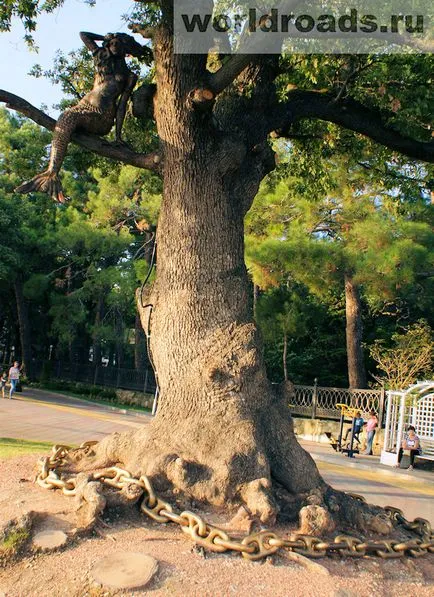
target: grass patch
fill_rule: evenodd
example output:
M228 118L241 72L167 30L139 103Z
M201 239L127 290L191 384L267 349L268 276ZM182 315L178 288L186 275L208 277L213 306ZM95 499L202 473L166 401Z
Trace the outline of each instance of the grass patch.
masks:
M4 459L38 452L45 452L50 450L55 442L29 441L20 439L6 438L0 438L0 459Z
M24 544L26 543L30 536L30 532L26 529L22 528L18 528L10 531L6 536L0 543L0 556L8 558L18 553Z

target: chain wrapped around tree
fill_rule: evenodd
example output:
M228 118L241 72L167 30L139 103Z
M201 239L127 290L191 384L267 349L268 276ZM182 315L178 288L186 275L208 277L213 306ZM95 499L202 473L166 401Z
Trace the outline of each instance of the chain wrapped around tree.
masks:
M336 134L335 125L354 133L361 144L366 137L412 159L434 162L434 143L419 114L413 136L409 135L408 121L384 104L372 102L372 96L356 85L358 75L373 69L373 77L378 79L377 63L360 56L360 65L348 76L349 63L336 57L337 78L330 82L328 62L323 65L326 88L317 89L297 60L262 54L211 55L174 53L173 0L139 3L131 30L151 40L156 84L135 90L133 97L134 111L145 131L151 114L158 137L159 150L141 153L74 128L71 140L97 154L158 173L163 178L163 199L157 228L158 264L156 279L137 300L144 330L149 330L153 362L158 373L159 408L149 427L107 437L86 454L81 452L75 472L119 466L128 479L151 479L156 491L180 493L202 503L233 508L242 505L263 524L273 524L279 513L295 521L301 509L310 512L313 525L320 528L357 529L386 536L396 530L384 509L367 504L331 488L321 477L313 458L297 443L288 406L292 390L289 382L275 389L267 378L260 337L252 313L250 282L244 260L244 219L263 179L276 168L276 153L271 138L297 139L304 127L332 125L327 134ZM21 98L0 89L0 100L48 129L55 130L56 122ZM338 549L357 552L344 541ZM414 548L390 548L394 555ZM45 190L39 183L23 190ZM152 305L152 319L149 327L149 310L141 306ZM384 68L394 70L384 57ZM202 534L202 523L192 524ZM365 151L374 151L368 142Z
M200 516L190 511L184 511L179 514L175 512L170 504L156 495L151 482L147 476L134 477L128 471L116 466L112 466L94 472L89 475L89 483L97 481L104 485L121 491L133 487L139 490L140 510L144 514L159 523L174 522L198 545L210 551L219 553L233 551L240 553L244 558L253 561L268 557L282 548L308 557L315 558L337 554L343 557L360 557L371 555L386 559L399 558L405 556L419 557L434 552L434 534L428 520L420 518L408 522L400 509L387 505L384 510L395 525L399 525L416 536L412 539L399 541L393 540L368 541L348 535L338 535L332 540L310 535L295 533L287 537L282 537L268 529L249 534L240 541L232 538L222 529L207 522ZM64 445L54 445L50 456L42 457L38 463L37 484L46 489L60 489L66 496L77 496L77 478L67 473L63 475L61 470L68 462L68 458L71 448ZM89 452L98 442L89 441L72 451L76 455L81 452ZM105 500L97 490L101 498L93 512L95 519L105 507ZM365 504L365 499L361 495L348 494L348 498Z

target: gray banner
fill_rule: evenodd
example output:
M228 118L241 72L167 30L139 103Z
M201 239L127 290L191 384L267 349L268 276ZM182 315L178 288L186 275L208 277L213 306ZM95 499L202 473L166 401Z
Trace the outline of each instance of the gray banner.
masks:
M298 0L268 1L260 3L256 0L236 2L203 0L176 0L174 13L175 53L201 54L209 52L255 54L300 53L428 53L434 52L433 21L433 0L393 0L380 3L376 0L343 0L302 2Z

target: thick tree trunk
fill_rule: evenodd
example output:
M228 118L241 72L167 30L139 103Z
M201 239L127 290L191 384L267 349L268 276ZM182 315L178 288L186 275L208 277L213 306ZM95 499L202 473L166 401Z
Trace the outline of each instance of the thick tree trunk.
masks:
M273 522L281 506L284 516L296 521L301 505L323 506L345 525L387 532L392 525L377 517L379 509L365 507L353 499L335 492L324 483L313 460L296 441L288 405L290 398L285 389L292 384L283 384L277 393L267 379L257 330L252 320L251 291L243 256L243 216L224 187L213 153L207 154L197 139L195 159L190 160L188 153L169 161L165 173L165 192L159 220L157 278L151 290L146 293L145 309L139 305L143 327L151 330L151 353L157 372L160 391L159 409L151 425L128 434L110 436L101 442L91 463L92 467L119 463L134 475L147 474L158 492L170 490L198 501L227 508L244 504L253 515L268 523Z
M243 504L263 521L272 521L276 516L282 492L288 497L292 517L297 518L300 503L325 503L342 517L344 510L336 501L336 494L323 481L313 460L296 441L289 409L288 383L275 391L266 376L260 339L252 315L251 287L244 262L244 217L251 204L263 177L269 147L263 137L261 146L222 132L225 110L218 112L218 128L211 112L194 106L191 97L205 71L205 56L174 56L169 33L159 27L154 39L158 91L154 112L164 156L164 190L157 231L157 278L151 289L147 288L138 302L143 328L150 331L150 357L156 368L160 393L158 412L149 427L125 434L110 436L99 444L91 461L83 463L83 468L120 463L134 475L149 474L157 491L170 490L209 504L228 507ZM343 497L340 504L346 500L345 516L355 522L360 508L348 506L349 498ZM228 118L223 128L236 131L237 124ZM359 518L360 525L369 529L369 520Z
M151 350L158 377L160 392L159 408L149 438L136 455L135 467L142 468L155 475L163 472L170 483L196 497L217 504L243 500L251 510L265 520L274 516L276 507L271 490L271 475L294 493L308 492L322 483L313 460L296 443L288 408L274 393L266 377L257 330L252 320L250 287L244 263L243 230L243 213L233 205L223 185L214 156L202 147L196 158L201 164L184 156L167 166L164 199L159 221L157 280L147 301L153 305L151 320ZM150 308L142 311L144 328Z
M32 356L31 347L31 330L29 318L29 311L28 304L24 297L23 290L23 283L21 277L18 275L14 282L14 289L16 301L19 327L21 350L21 360L26 373L27 377L31 378L31 360Z
M363 331L362 316L362 308L359 290L353 281L351 275L345 274L345 293L346 315L346 339L348 368L349 388L366 388L367 383L362 344Z

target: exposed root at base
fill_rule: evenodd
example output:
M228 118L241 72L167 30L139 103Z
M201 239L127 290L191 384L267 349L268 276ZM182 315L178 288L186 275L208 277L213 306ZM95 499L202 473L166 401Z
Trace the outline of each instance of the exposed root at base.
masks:
M155 490L170 501L170 496L182 497L184 504L194 502L229 509L232 516L241 507L245 508L251 524L272 526L277 520L299 522L299 533L320 536L337 530L388 536L393 529L393 524L382 508L367 504L349 495L331 488L320 479L319 485L307 492L292 493L281 483L264 476L247 480L256 472L266 471L266 456L257 452L244 455L243 465L247 474L240 474L240 464L224 463L215 460L207 466L162 448L155 440L149 442L143 430L121 434L117 433L107 437L103 441L87 450L72 450L68 456L68 470L81 471L77 478L77 507L79 511L80 529L92 528L106 506L123 506L140 501L142 489L134 484L124 484L121 490L102 491L100 483L91 479L90 472L115 465L126 469L133 477L148 476ZM239 476L239 483L234 482L234 475ZM142 446L137 451L131 446Z

